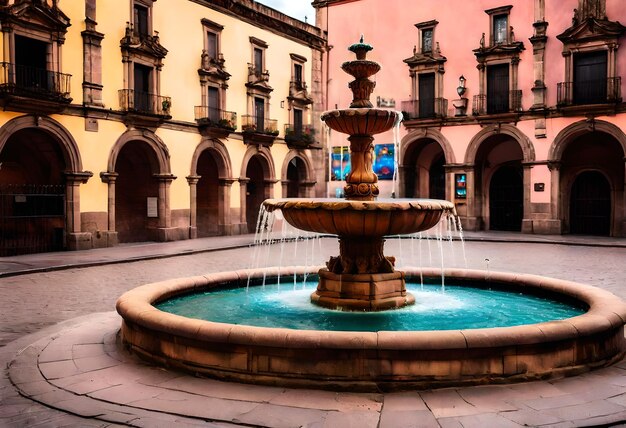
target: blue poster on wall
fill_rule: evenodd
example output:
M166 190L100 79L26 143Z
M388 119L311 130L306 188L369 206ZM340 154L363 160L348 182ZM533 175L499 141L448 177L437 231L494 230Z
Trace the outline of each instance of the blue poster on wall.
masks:
M392 180L393 178L395 166L394 163L394 144L376 144L374 148L373 171L377 174L379 180Z
M351 163L350 165L349 149L346 145L342 147L334 147L331 156L331 181L344 181L346 177L350 171Z

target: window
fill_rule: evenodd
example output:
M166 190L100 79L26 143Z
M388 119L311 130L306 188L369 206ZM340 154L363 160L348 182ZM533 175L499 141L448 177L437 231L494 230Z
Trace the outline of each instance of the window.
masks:
M490 23L490 35L489 42L490 46L503 45L508 45L514 42L511 40L509 17L512 6L505 6L491 9L484 11L489 15Z
M255 127L258 132L264 132L265 126L264 128L265 116L265 100L259 97L255 97L254 101L255 115Z
M147 6L143 4L135 3L133 9L134 15L133 13L134 18L133 21L136 34L138 34L140 38L144 38L150 35L149 24L149 10Z
M49 83L53 83L52 81L48 82L47 61L48 44L44 42L26 37L15 35L15 78L17 86L27 90L36 91L44 91L48 90Z
M303 124L303 111L300 109L294 109L293 113L294 115L294 130L297 135L298 135L302 134Z
M208 118L211 122L215 123L219 122L220 118L220 92L218 88L209 85L208 90L207 98L208 110Z
M507 44L508 40L507 34L508 34L508 14L501 14L493 16L493 27L492 31L493 37L493 44Z
M140 112L152 112L151 88L152 68L141 64L135 64L134 67L134 109Z
M257 76L261 76L263 72L263 50L259 48L254 48L254 67L255 75Z
M607 102L607 51L598 51L586 53L578 53L574 55L573 80L573 100L575 104L595 104Z
M418 75L418 88L419 112L418 117L421 118L435 117L435 73L423 73Z
M295 82L297 86L301 87L303 82L303 68L302 64L300 64L296 63L295 65L294 63L294 82Z
M491 65L487 67L487 114L495 114L509 112L509 64L499 64L497 65Z
M422 42L421 47L421 52L424 53L428 53L432 52L433 42L433 30L434 29L431 28L427 29L423 29L421 33L422 33L421 40Z
M219 49L218 48L218 37L216 33L208 31L206 36L207 38L206 50L209 58L214 60L218 58Z

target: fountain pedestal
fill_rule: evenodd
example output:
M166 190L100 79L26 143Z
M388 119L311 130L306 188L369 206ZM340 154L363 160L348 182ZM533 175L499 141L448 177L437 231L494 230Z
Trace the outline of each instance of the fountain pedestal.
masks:
M415 297L406 291L404 272L397 271L389 273L365 274L335 274L326 269L322 269L318 271L319 283L316 291L311 294L311 302L320 306L333 309L356 311L378 311L397 308L415 303Z
M376 83L368 78L380 70L380 64L366 59L366 53L373 48L361 41L348 48L357 55L357 60L344 62L341 68L356 79L348 84L353 93L353 98L350 108L327 111L320 117L332 130L349 135L351 164L351 171L346 178L345 201L305 199L265 200L264 205L269 212L280 208L286 221L296 228L313 232L334 234L339 237L340 255L327 261L327 268L319 271L319 286L311 296L311 302L328 308L358 311L377 311L396 308L414 303L415 298L406 291L404 273L395 271L394 267L395 257L385 257L383 250L385 236L414 233L431 228L438 222L444 211L452 211L454 207L450 202L429 200L381 202L375 200L379 193L377 176L373 171L373 135L388 131L398 124L401 117L400 112L374 108L369 100Z

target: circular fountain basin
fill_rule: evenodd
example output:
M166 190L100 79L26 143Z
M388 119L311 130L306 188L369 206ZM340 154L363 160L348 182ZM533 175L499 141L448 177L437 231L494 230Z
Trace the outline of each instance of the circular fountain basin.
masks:
M188 318L161 311L153 305L176 296L222 287L245 286L248 282L257 283L264 277L278 276L279 269L229 272L164 281L139 287L124 294L117 302L117 309L123 319L121 341L140 356L163 365L217 378L273 385L311 387L328 389L372 391L520 381L572 375L610 364L622 358L625 350L623 325L626 319L626 305L617 297L606 291L576 283L530 275L453 269L445 271L446 281L462 284L479 283L483 286L574 301L588 309L584 314L561 320L509 327L423 331L380 331L370 332L301 330L247 326ZM409 269L406 277L439 278L442 271ZM282 268L279 273L284 277L313 272L303 268Z
M391 110L370 108L350 108L327 111L321 115L321 120L325 122L330 128L341 133L352 135L373 135L388 131L394 127L400 116L399 112Z
M326 233L349 237L376 236L388 236L402 234L410 234L429 229L436 225L444 212L452 212L455 208L451 202L443 200L421 199L379 199L375 201L356 201L336 199L291 199L286 199L270 199L263 202L264 207L269 211L280 209L286 221L298 229L321 233Z

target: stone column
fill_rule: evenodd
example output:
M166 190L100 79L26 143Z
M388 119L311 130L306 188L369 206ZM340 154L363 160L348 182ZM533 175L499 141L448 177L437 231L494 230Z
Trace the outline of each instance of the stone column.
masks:
M159 183L158 188L158 224L157 239L160 241L170 241L183 238L176 235L174 229L171 225L171 212L169 195L170 195L169 189L172 181L177 178L177 177L170 173L164 174L154 174L153 177L157 179Z
M240 186L240 222L243 226L247 224L246 214L247 210L246 204L247 184L249 183L250 179L246 177L241 177L238 179Z
M92 249L91 237L91 233L82 231L80 204L80 184L85 184L94 173L87 171L82 172L65 172L66 188L66 226L65 226L67 237L66 242L70 250Z
M116 180L119 174L115 172L101 172L100 175L101 181L108 185L107 214L108 212L107 230L107 246L113 246L117 245L117 237L115 215L115 204Z
M560 187L560 170L561 166L560 162L549 162L548 167L551 173L551 188L550 186L551 195L550 214L552 226L548 228L547 233L556 234L562 234L563 222L562 205Z
M521 229L522 233L533 233L533 220L532 220L530 196L531 196L531 175L532 165L528 164L522 164L523 172L523 215Z
M186 179L189 185L190 193L190 205L189 228L189 238L193 239L197 238L197 184L201 176L193 176L191 175L186 177Z
M235 181L235 179L230 178L226 179L219 179L218 198L218 219L219 217L218 232L221 235L234 235L233 224L233 220L231 217L231 193L232 185Z
M464 226L467 230L475 231L480 230L482 218L481 209L481 199L476 195L475 175L475 165L467 165L465 173L466 175L467 212L466 223Z
M81 33L83 40L83 105L103 107L102 96L102 52L101 43L105 35L96 31L96 0L85 0L85 20L86 30Z

